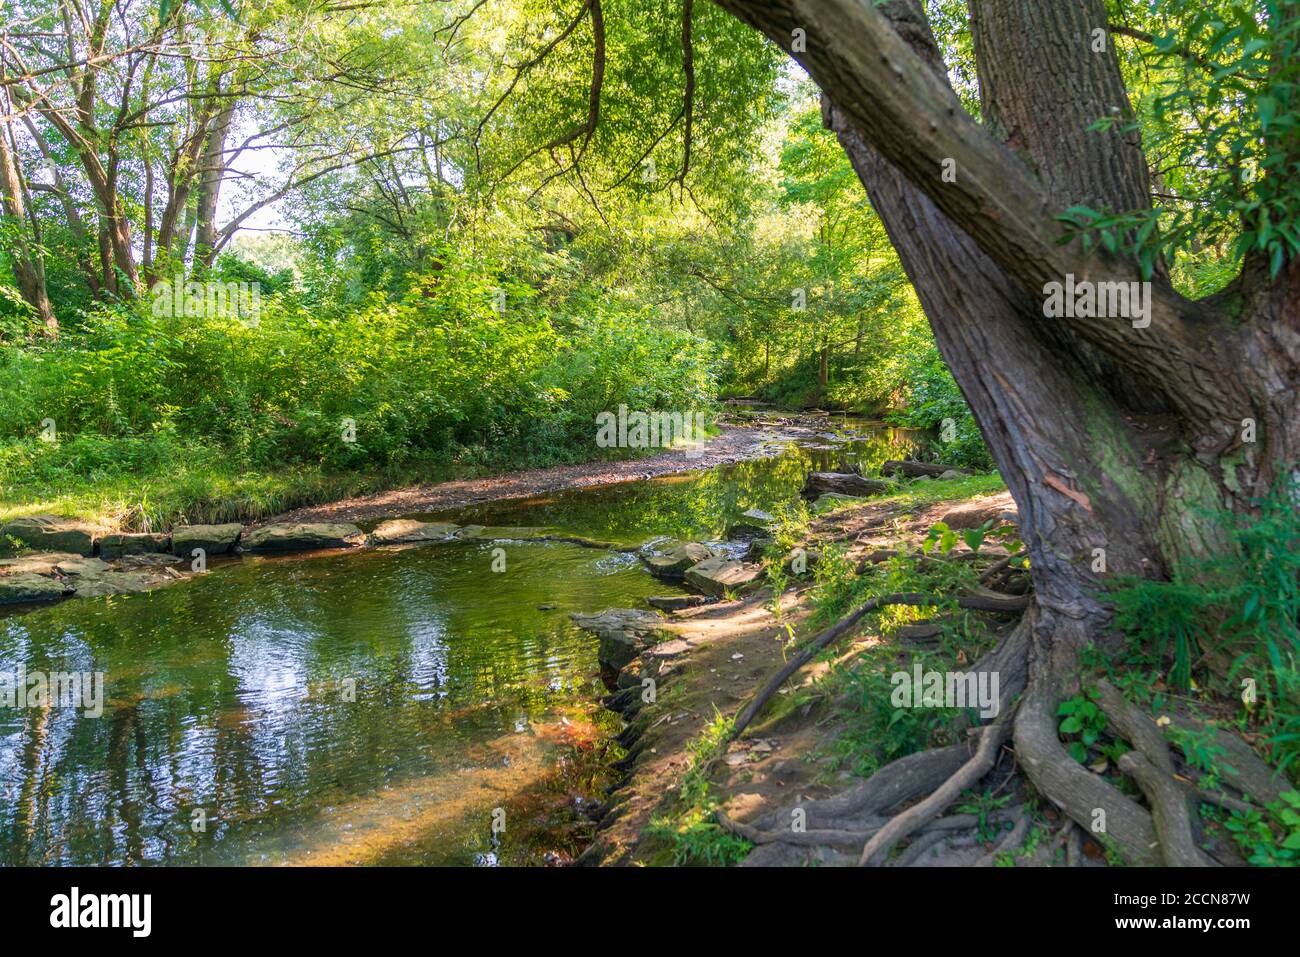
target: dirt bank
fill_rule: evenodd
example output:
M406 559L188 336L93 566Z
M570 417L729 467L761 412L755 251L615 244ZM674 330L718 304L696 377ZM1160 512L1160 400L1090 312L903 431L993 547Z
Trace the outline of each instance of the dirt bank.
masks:
M811 585L797 585L783 595L780 621L772 614L770 592L672 614L665 628L676 636L649 649L620 675L625 690L610 697L610 704L625 711L630 723L621 740L629 752L624 783L612 794L595 839L579 863L604 866L673 864L679 852L655 825L680 813L683 800L689 774L699 774L698 747L720 719L733 718L758 690L791 657L789 626L801 641L811 635L809 597ZM817 800L842 790L854 777L830 753L846 729L843 713L814 686L835 662L849 661L862 650L887 640L868 627L833 646L830 660L817 660L794 675L744 735L709 760L703 772L719 808L730 818L743 823L757 821L803 800ZM1010 513L1011 501L1005 494L932 504L911 510L894 503L863 504L817 520L810 529L816 542L840 541L856 561L905 542L916 545L941 518L978 524L984 517ZM942 863L974 863L991 852L976 835L945 848ZM656 701L641 704L637 679L655 681ZM759 860L763 863L801 864L810 862L790 852L785 860Z
M723 425L720 434L707 441L701 450L673 449L645 457L608 462L592 462L530 470L502 475L415 486L298 509L256 523L288 522L363 521L426 513L492 501L533 496L568 489L613 484L682 472L700 470L776 453L777 449L764 443L772 433L756 427Z

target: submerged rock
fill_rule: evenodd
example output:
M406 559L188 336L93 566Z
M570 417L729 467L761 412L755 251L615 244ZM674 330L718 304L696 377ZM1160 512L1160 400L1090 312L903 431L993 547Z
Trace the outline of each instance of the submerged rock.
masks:
M60 580L38 574L25 572L0 575L0 605L5 605L56 600L73 591L72 587Z
M366 537L359 527L349 523L277 523L258 528L244 536L241 543L243 550L249 552L284 551L304 551L320 549L348 548L364 544Z
M426 522L399 519L384 521L369 534L369 543L376 546L448 541L454 539L460 527L454 523Z
M103 573L79 577L75 583L75 592L77 597L97 597L138 593L145 592L169 583L171 579L143 571L107 571Z
M178 556L190 557L194 548L201 548L209 555L229 553L239 540L242 532L242 525L234 523L215 525L192 525L175 527L172 532L172 553Z
M33 549L73 553L78 555L89 556L93 554L94 528L76 519L56 516L33 516L13 519L0 527L0 541L10 537Z
M98 542L100 558L115 559L128 555L158 553L165 553L171 550L171 538L165 534L145 533L113 533L102 537Z
M708 595L720 598L725 597L727 593L742 593L758 586L763 573L762 566L755 564L733 560L723 557L708 558L690 568L685 572L685 582Z
M597 636L599 643L598 657L602 665L614 671L619 671L664 635L663 620L656 612L640 609L613 608L594 615L572 614L571 618L578 627Z

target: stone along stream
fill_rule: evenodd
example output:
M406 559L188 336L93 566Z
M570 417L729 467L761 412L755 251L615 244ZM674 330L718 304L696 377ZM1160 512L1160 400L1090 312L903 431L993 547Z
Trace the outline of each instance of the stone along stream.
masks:
M561 864L579 853L594 827L583 811L612 785L619 719L604 709L595 638L572 625L569 614L645 605L645 597L679 590L648 575L634 554L506 538L215 563L210 573L145 595L79 599L0 620L0 673L100 672L106 683L101 717L68 707L0 707L0 864ZM477 506L431 517L492 526L546 526L550 532L636 545L663 537L718 541L748 508L769 510L796 497L807 471L873 467L914 447L906 435L838 418L826 422L843 434L772 433L770 455L707 471ZM505 571L491 570L503 554Z

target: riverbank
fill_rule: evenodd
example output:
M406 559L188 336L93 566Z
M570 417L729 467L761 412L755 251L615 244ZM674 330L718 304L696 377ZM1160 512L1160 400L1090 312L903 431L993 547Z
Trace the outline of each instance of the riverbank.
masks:
M868 697L889 686L886 675L919 653L935 666L961 667L1010 630L1017 614L911 610L878 616L796 672L759 712L743 736L730 740L735 718L804 641L834 620L846 603L835 574L822 573L817 582L790 580L776 601L771 587L742 599L671 613L662 628L672 636L650 648L619 674L620 691L608 699L630 722L619 742L629 750L624 780L608 800L596 837L579 863L604 866L687 864L807 865L856 862L846 849L776 839L790 833L790 808L834 795L910 748L945 743L942 723L917 724L912 713L900 723L874 709ZM811 522L801 545L847 568L876 570L880 586L893 590L919 575L917 553L935 527L970 530L986 525L1009 530L1003 541L1013 549L1014 507L1009 496L970 481L924 483L909 492L849 505ZM993 863L1002 826L992 827L1006 801L995 800L982 828L975 815L939 842L929 841L925 864ZM1002 563L1009 553L1002 543L976 541L978 555L963 540L945 555L967 573ZM1049 863L1066 848L1036 841L1018 863ZM1047 815L1018 828L1018 839L1031 827L1044 834L1060 823ZM647 680L654 682L654 701L639 693ZM1000 586L1015 593L1027 585L1018 579Z
M682 472L702 470L775 453L779 450L766 444L770 431L751 426L722 425L718 434L695 448L669 448L644 457L563 465L445 482L413 485L304 507L266 518L264 522L289 522L368 521L404 515L427 513L495 501L653 478Z

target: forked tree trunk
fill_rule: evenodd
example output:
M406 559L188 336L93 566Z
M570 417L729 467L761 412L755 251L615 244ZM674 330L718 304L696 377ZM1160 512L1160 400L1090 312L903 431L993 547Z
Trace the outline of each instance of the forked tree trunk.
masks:
M1035 589L1029 690L1021 704L1015 732L1018 757L1039 789L1087 827L1096 808L1108 809L1112 837L1130 859L1151 860L1151 819L1132 801L1063 755L1053 717L1082 645L1109 637L1111 616L1097 594L1109 575L1165 576L1177 561L1228 547L1204 512L1226 507L1241 511L1278 479L1277 466L1300 460L1300 271L1293 262L1273 284L1253 259L1229 289L1207 301L1190 302L1171 289L1162 268L1154 276L1150 327L1136 329L1127 318L1045 319L1043 284L1067 279L1140 280L1135 263L1054 243L1061 230L1053 216L1076 203L1122 211L1150 205L1146 163L1134 134L1088 132L1097 117L1131 114L1113 45L1097 51L1095 30L1107 27L1102 0L970 0L985 125L976 124L961 110L918 0L787 0L780 2L720 1L795 55L824 90L824 120L838 135L884 224L931 323L939 347L967 399L1018 507ZM1243 421L1254 420L1254 442L1243 440Z

